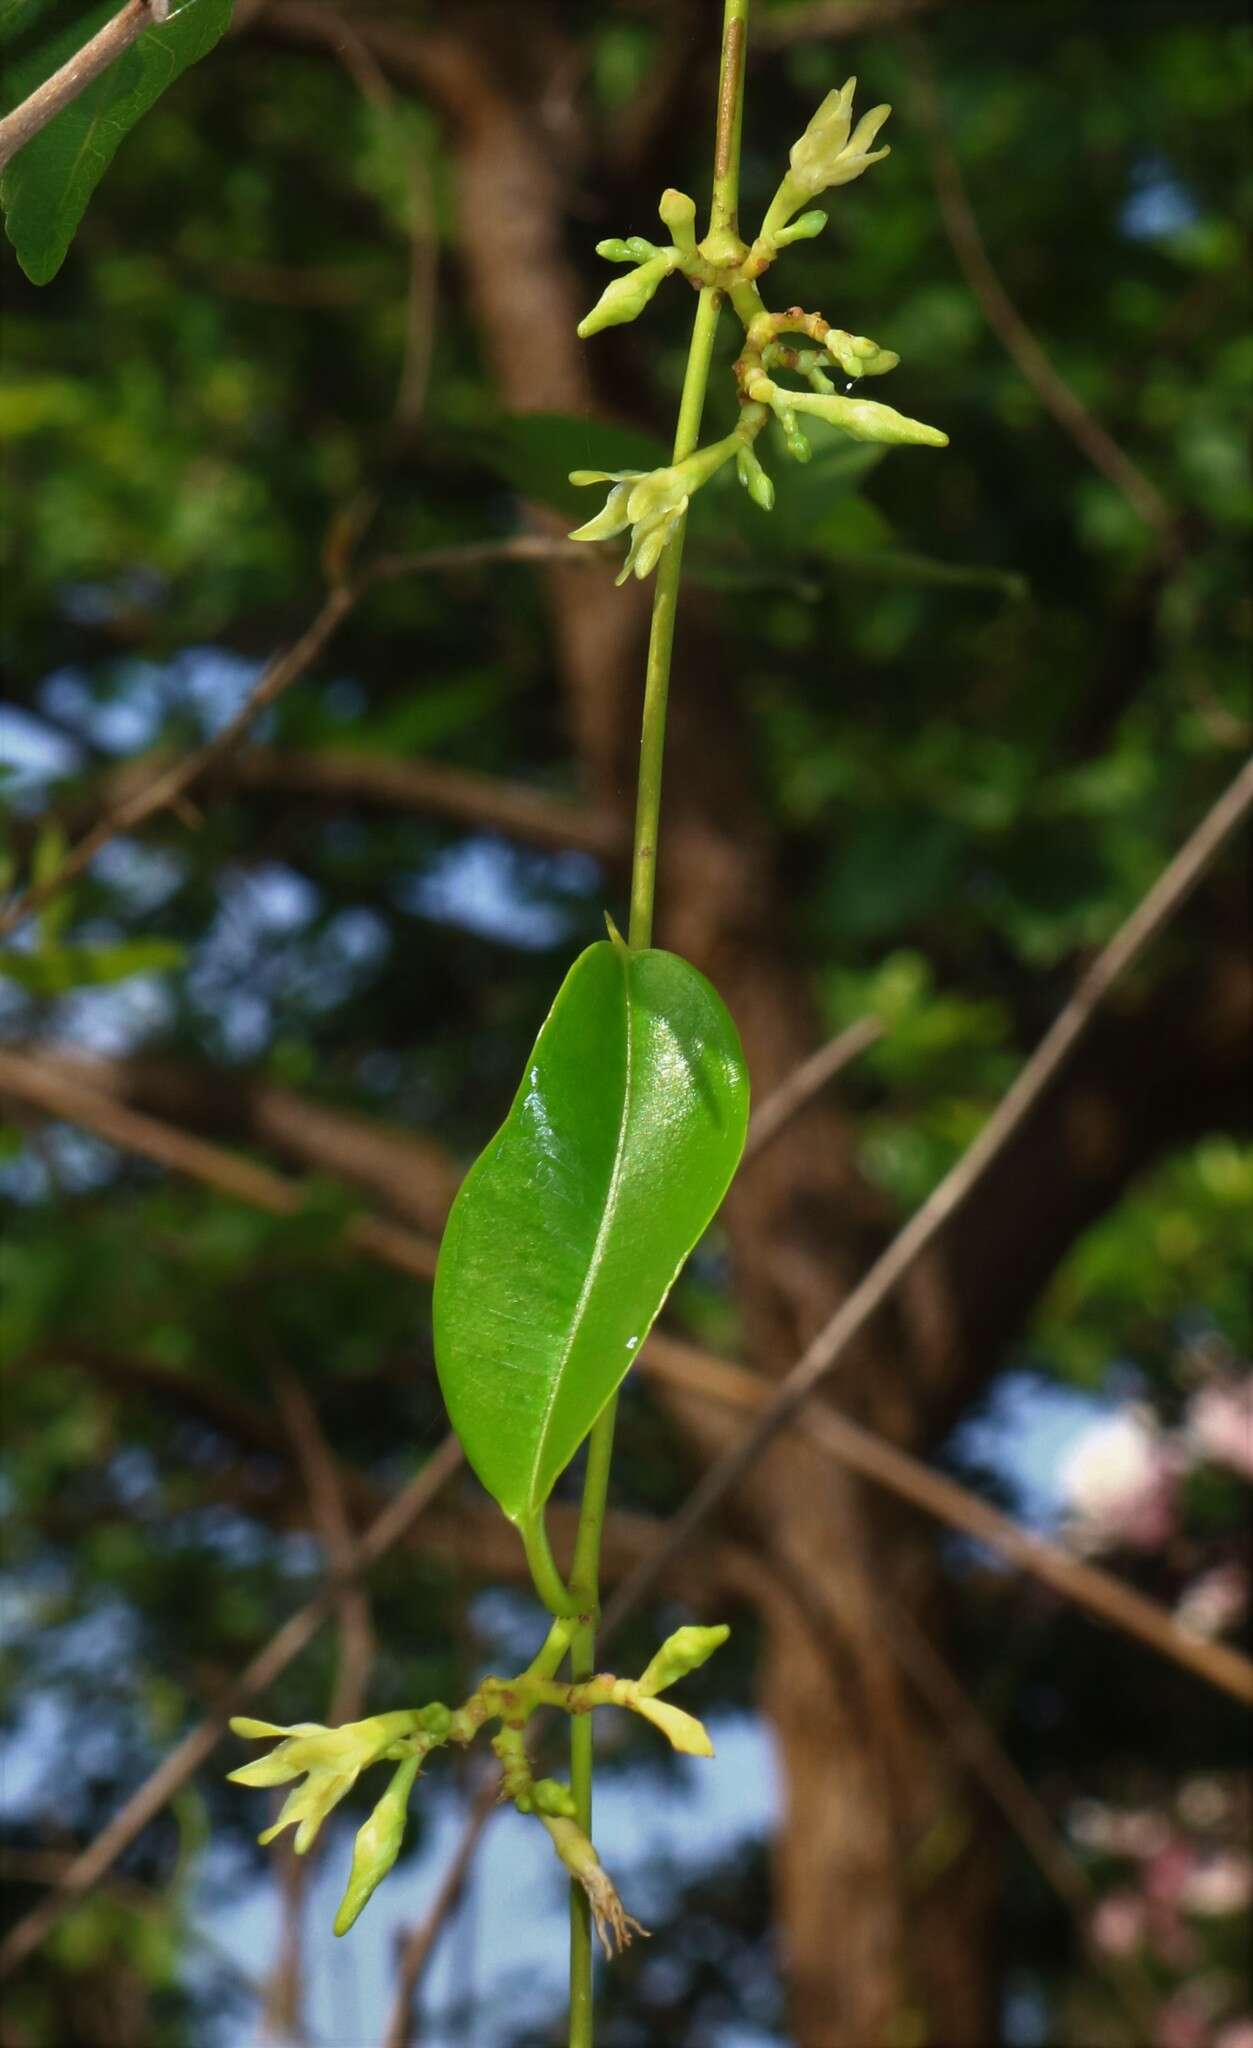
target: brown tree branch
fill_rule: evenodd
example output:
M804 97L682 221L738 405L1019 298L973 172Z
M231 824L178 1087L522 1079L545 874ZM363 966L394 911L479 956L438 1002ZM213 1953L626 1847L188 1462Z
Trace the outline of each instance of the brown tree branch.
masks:
M977 1138L820 1331L773 1394L769 1404L732 1449L707 1470L672 1523L656 1563L677 1552L830 1373L969 1196L1064 1065L1107 996L1173 916L1253 808L1253 758L1233 780L1091 966ZM604 1621L606 1632L645 1595L651 1582L648 1569L619 1591Z
M1178 540L1178 522L1165 497L1101 424L1058 371L1009 296L990 257L955 154L950 145L934 76L921 38L911 33L905 38L919 111L928 139L931 174L941 215L957 261L988 323L1024 377L1071 440L1158 537L1164 549L1173 552Z
M305 1200L301 1187L266 1168L151 1117L137 1113L33 1059L0 1051L0 1094L89 1129L113 1145L217 1189L222 1194L279 1217L299 1214ZM372 1216L350 1216L343 1229L344 1244L427 1282L434 1276L436 1246L384 1219Z
M71 1861L53 1893L9 1929L0 1945L0 1978L10 1975L31 1955L68 1908L85 1896L211 1754L233 1713L275 1681L315 1636L337 1601L338 1582L329 1580L319 1592L290 1618L249 1662L214 1711L190 1731L116 1813L92 1842ZM463 1462L460 1446L451 1434L409 1483L380 1514L354 1546L349 1567L353 1575L365 1573L401 1540Z
M884 1026L878 1019L869 1016L855 1022L800 1064L751 1114L740 1170L749 1164L812 1099L862 1053L883 1037Z
M584 851L606 861L620 861L626 849L620 821L605 811L519 783L444 763L396 759L343 748L326 748L310 754L263 748L252 748L223 765L213 779L244 790L276 791L326 801L415 811L477 829L497 831L514 840L548 849Z
M557 557L586 564L596 553L562 540L539 535L520 535L506 540L430 550L417 554L380 557L354 580L332 587L310 625L294 644L273 658L237 712L215 737L165 769L87 832L50 877L10 901L0 913L0 937L16 927L42 908L85 871L101 850L120 834L134 830L159 811L176 805L199 779L225 760L260 715L307 673L358 601L373 585L419 573L446 572L491 561L536 561Z
M442 1230L460 1175L446 1148L423 1131L407 1130L353 1110L321 1102L257 1073L223 1074L209 1067L152 1056L103 1058L26 1043L8 1048L12 1053L35 1060L43 1071L200 1137L219 1134L271 1151L283 1160L361 1189L401 1218L434 1237Z
M327 1718L332 1725L359 1719L363 1713L375 1652L375 1637L368 1598L361 1581L347 1575L353 1549L353 1532L341 1480L339 1462L330 1450L310 1398L294 1374L284 1366L275 1376L276 1395L307 1490L312 1520L323 1547L328 1575L338 1583L337 1606L340 1641L340 1658Z
M165 20L169 0L126 0L126 5L75 54L0 121L0 169L122 55L151 26Z

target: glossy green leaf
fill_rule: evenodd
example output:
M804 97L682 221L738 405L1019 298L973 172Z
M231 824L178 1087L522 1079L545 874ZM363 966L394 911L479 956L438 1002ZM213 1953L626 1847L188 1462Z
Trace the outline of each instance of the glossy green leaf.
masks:
M748 1081L736 1029L710 983L685 961L659 949L631 952L620 942L591 945L575 962L538 1037L507 1120L468 1174L451 1211L440 1254L433 1301L436 1360L448 1411L472 1466L509 1518L526 1528L632 1363L681 1266L722 1200L742 1151L748 1112Z
M148 29L17 153L0 177L0 198L9 238L28 277L37 285L49 281L59 269L93 191L127 132L183 70L209 52L228 28L234 0L183 0L166 23ZM115 0L84 7L65 0L0 0L0 55L3 59L5 110L18 105L82 47L119 9Z

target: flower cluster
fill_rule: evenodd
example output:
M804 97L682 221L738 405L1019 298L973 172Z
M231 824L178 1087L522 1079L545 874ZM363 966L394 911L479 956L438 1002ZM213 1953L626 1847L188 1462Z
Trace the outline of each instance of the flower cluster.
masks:
M804 412L856 441L885 445L946 446L948 436L887 406L836 392L822 366L835 364L852 383L895 369L897 353L800 310L771 316L762 304L757 281L784 248L822 232L828 216L807 203L821 193L850 183L890 153L872 147L891 110L878 105L853 125L854 78L842 87L828 94L790 153L789 165L750 249L726 223L698 244L695 231L695 204L687 194L667 189L658 210L673 240L663 247L639 236L601 241L596 250L607 261L631 264L630 271L610 284L577 329L582 338L639 316L665 278L679 272L695 287L725 294L746 329L746 346L735 368L742 410L735 434L674 464L648 472L574 471L572 483L612 485L602 512L572 532L571 539L603 542L631 529L627 557L618 581L649 575L682 526L693 492L734 454L740 481L761 510L774 505L774 487L751 446L769 420L778 421L786 454L803 463L812 452L796 416ZM779 335L799 331L824 345L818 352L782 346ZM777 371L800 372L810 388L799 392L775 381Z
M682 1628L669 1637L636 1681L602 1674L578 1683L560 1683L550 1676L569 1645L572 1623L559 1620L529 1670L509 1680L487 1677L458 1711L439 1702L330 1728L311 1723L282 1726L242 1716L231 1720L232 1731L243 1738L276 1741L269 1753L228 1774L234 1782L266 1789L296 1781L277 1818L257 1839L266 1845L287 1827L296 1826L295 1851L303 1856L311 1847L328 1815L352 1790L363 1770L383 1760L396 1764L387 1788L356 1835L350 1874L334 1923L336 1934L346 1934L395 1863L403 1843L410 1796L427 1754L449 1741L467 1745L488 1721L501 1722L492 1745L501 1766L501 1796L542 1822L561 1861L587 1893L598 1934L609 1954L643 1930L624 1910L589 1838L580 1826L571 1789L555 1779L534 1779L524 1731L533 1712L546 1705L579 1715L607 1705L623 1706L654 1723L681 1754L706 1757L714 1752L700 1721L656 1697L706 1661L730 1633L725 1626Z

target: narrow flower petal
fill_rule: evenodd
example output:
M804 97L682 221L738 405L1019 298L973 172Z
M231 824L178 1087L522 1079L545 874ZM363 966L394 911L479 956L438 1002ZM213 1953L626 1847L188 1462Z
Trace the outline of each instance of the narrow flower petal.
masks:
M630 470L622 472L604 472L592 470L577 470L568 474L568 481L579 488L601 483L621 483L637 481L648 473L640 471Z
M649 1720L663 1732L676 1751L693 1756L712 1757L715 1752L707 1732L699 1720L668 1702L652 1698L639 1698L633 1703L634 1710Z
M227 1773L229 1781L252 1787L271 1787L288 1781L303 1774L303 1766L291 1761L284 1745L267 1756Z
M612 488L602 511L584 524L569 533L568 538L575 541L596 542L611 539L625 530L630 522L627 513L627 501L630 493L628 483L620 482Z

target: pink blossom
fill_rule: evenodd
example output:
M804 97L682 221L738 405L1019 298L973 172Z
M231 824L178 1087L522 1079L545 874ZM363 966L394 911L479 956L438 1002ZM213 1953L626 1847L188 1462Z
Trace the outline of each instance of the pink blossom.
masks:
M1183 1909L1196 1915L1219 1916L1240 1913L1246 1908L1253 1894L1253 1861L1247 1853L1229 1850L1218 1852L1196 1866L1185 1878L1179 1890L1178 1900Z
M1215 2037L1213 2048L1253 2048L1253 2016L1242 2016L1226 2024Z
M1198 1867L1199 1859L1197 1852L1183 1841L1177 1839L1147 1859L1143 1867L1143 1882L1146 1895L1157 1906L1173 1907L1179 1902L1184 1889Z
M1153 2048L1209 2048L1211 2036L1211 2018L1208 2000L1197 1996L1194 1990L1184 1989L1159 2009L1153 2040Z
M1111 1892L1098 1903L1092 1915L1090 1931L1094 1944L1107 1955L1124 1958L1134 1953L1144 1939L1146 1924L1146 1908L1143 1900L1130 1890Z
M1253 1373L1239 1377L1229 1374L1211 1380L1200 1387L1189 1402L1185 1420L1185 1431L1190 1442L1201 1455L1253 1480Z
M1175 1617L1181 1627L1204 1637L1218 1637L1238 1623L1247 1611L1249 1596L1248 1574L1240 1561L1230 1560L1205 1572L1185 1589L1176 1607Z
M1178 1459L1151 1416L1139 1408L1129 1407L1085 1432L1062 1466L1059 1481L1075 1515L1075 1534L1082 1547L1090 1549L1125 1547L1147 1550L1159 1549L1176 1530L1175 1501Z

